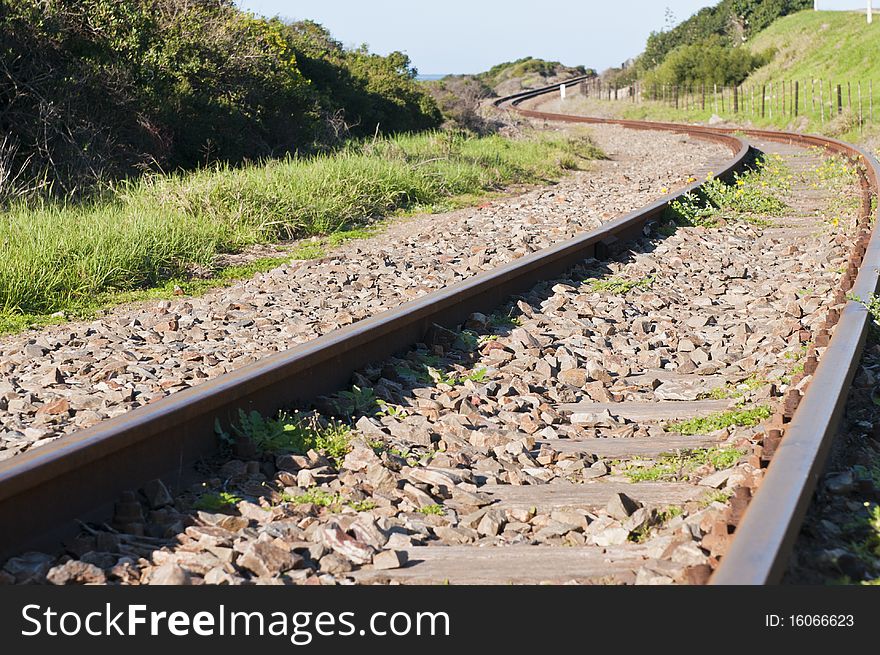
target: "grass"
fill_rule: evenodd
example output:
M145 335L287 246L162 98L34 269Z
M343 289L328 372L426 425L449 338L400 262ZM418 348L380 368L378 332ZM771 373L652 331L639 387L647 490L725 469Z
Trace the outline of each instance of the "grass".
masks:
M169 281L190 280L194 269L213 271L219 253L235 252L254 244L319 235L324 241L301 244L294 257L317 258L329 247L369 234L378 217L458 198L472 199L511 184L553 181L601 153L584 137L535 132L519 140L496 136L468 138L450 133L440 132L365 141L332 154L305 158L292 157L238 168L221 167L190 173L148 177L116 186L102 199L83 204L17 202L0 214L0 325L9 331L30 322L50 322L52 313L95 311L97 296L110 301L113 294L162 290Z
M725 386L716 388L709 392L701 395L701 398L719 400L742 397L747 393L760 388L769 382L757 375L753 375L737 383L729 383Z
M234 434L251 442L258 451L270 453L283 452L302 454L312 449L334 460L338 465L350 449L351 427L333 419L328 420L315 415L305 417L296 412L292 416L281 411L275 419L265 418L256 411L248 412L239 409L239 422L231 426ZM218 427L221 439L232 441L232 436Z
M721 429L734 426L751 427L770 417L772 411L766 406L759 406L748 409L736 409L703 417L694 418L683 421L667 423L664 427L665 431L686 435L708 434Z
M682 199L671 202L668 211L669 217L679 225L709 227L716 227L723 221L742 221L760 226L769 226L767 217L783 215L788 206L778 197L789 192L792 175L780 156L770 155L758 159L752 169L742 174L735 174L734 183L729 185L716 178L710 176L699 192L686 194Z
M60 324L72 319L91 319L99 312L121 304L173 298L182 295L194 297L204 294L211 290L229 286L238 280L250 278L259 273L264 273L290 261L291 256L259 258L246 264L226 267L218 270L209 278L172 278L161 284L151 287L120 292L104 292L90 298L83 298L73 303L66 309L53 314L27 313L0 310L0 334L20 332L27 329Z
M426 515L444 515L444 509L442 505L438 504L431 504L418 508L416 512Z
M624 295L635 289L649 290L655 280L654 275L635 280L625 280L617 278L610 278L602 280L596 280L591 283L590 287L593 292L601 292L613 295Z
M632 482L657 481L672 481L687 480L692 472L699 467L709 464L717 470L721 470L729 468L736 464L745 451L733 448L713 448L709 449L696 449L687 453L664 456L656 460L649 461L638 459L630 460L623 465L623 473L629 477Z
M219 512L231 508L243 499L228 492L205 492L193 504L194 509L212 512Z
M375 502L371 500L353 500L345 497L339 493L332 493L319 489L311 489L300 495L293 496L289 494L282 494L282 502L292 503L297 505L310 504L327 508L333 512L338 512L347 507L351 508L358 512L371 510L377 506Z

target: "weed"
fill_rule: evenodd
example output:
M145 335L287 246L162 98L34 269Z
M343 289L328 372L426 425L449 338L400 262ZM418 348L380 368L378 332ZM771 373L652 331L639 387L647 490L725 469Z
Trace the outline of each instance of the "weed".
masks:
M715 227L722 221L740 220L759 226L769 226L766 216L780 216L788 206L777 197L789 189L791 177L780 156L771 155L757 160L753 169L743 174L735 174L733 184L727 185L717 178L711 177L701 186L698 192L685 194L682 199L670 202L668 213L677 224L686 226Z
M292 416L281 411L276 419L268 419L254 411L248 413L240 409L238 425L233 424L232 429L235 434L250 441L260 452L292 452L301 454L313 449L324 454L334 460L339 464L350 449L351 427L332 419L328 420L316 415L302 416L296 411Z
M613 295L624 295L635 289L640 289L645 290L650 289L655 280L655 276L649 276L635 280L624 280L616 278L611 278L603 280L596 280L591 283L590 287L593 292L604 292Z
M378 401L372 388L362 388L355 385L348 391L343 391L336 393L337 397L331 401L341 415L346 416L350 416L363 415L377 412L379 406Z
M309 490L302 494L295 496L287 494L282 494L282 501L298 505L305 504L313 504L320 507L324 507L334 512L340 512L344 507L349 507L359 512L373 509L377 506L375 502L371 500L353 500L345 498L341 493L331 493L321 489L315 488Z
M655 481L670 481L687 480L693 471L703 465L710 464L717 470L731 468L745 452L734 448L712 448L710 449L696 449L690 452L664 456L656 460L648 460L634 459L624 463L622 469L624 474L628 476L632 482Z
M212 512L217 512L226 510L234 506L243 499L228 492L205 492L193 504L194 509Z
M749 427L756 425L770 416L771 412L768 406L758 406L750 409L736 409L703 417L695 418L683 421L667 423L664 427L665 431L686 435L707 434L725 428L734 426Z
M431 504L418 508L416 511L425 515L444 515L444 509L442 505L438 504Z

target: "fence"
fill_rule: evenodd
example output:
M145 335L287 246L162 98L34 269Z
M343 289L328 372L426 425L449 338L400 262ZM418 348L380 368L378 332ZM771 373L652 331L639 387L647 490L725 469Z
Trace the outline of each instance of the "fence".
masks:
M819 121L822 125L847 111L861 131L867 123L875 123L874 81L870 80L838 82L822 79L788 80L728 87L704 84L680 86L672 85L656 85L644 86L640 83L622 87L607 84L597 78L581 83L581 93L589 98L611 101L641 103L650 101L685 111L709 111L720 116L732 116L771 120L793 120L803 116Z

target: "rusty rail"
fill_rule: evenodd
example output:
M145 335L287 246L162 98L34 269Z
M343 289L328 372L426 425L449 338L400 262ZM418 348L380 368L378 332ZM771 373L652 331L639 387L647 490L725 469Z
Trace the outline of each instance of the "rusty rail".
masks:
M832 327L833 335L803 396L793 398L797 406L790 419L775 427L784 429L784 437L778 443L761 485L735 529L733 541L709 582L717 585L778 583L785 572L788 560L838 428L851 383L862 352L870 323L868 312L859 302L847 301L838 321L828 320L823 334L815 335L814 344L822 347ZM686 132L695 136L743 134L755 138L824 148L858 162L862 169L860 176L863 190L860 232L854 245L849 267L841 282L839 293L851 292L857 297L866 298L877 291L880 268L880 237L873 228L880 213L871 203L880 190L880 166L874 156L857 146L823 136L768 130L717 128L557 114L519 108L521 102L558 90L558 84L498 100L495 104L500 107L508 105L524 116L566 122L613 124L633 129L656 129ZM567 86L578 84L585 77L564 82Z
M463 322L472 311L490 311L511 295L543 280L554 279L584 259L597 255L605 243L637 238L648 220L661 216L669 202L697 189L701 183L695 182L640 209L573 238L326 335L73 434L0 463L0 524L8 527L0 535L0 558L31 547L50 547L77 528L73 519L106 520L112 514L112 502L122 492L159 477L178 485L187 479L191 464L217 451L216 422L227 426L241 408L269 414L345 387L354 371L405 349L422 340L433 324L452 327ZM700 132L696 136L728 146L735 155L718 171L721 176L742 168L749 154L748 145L734 135ZM688 132L690 128L678 126L677 131Z

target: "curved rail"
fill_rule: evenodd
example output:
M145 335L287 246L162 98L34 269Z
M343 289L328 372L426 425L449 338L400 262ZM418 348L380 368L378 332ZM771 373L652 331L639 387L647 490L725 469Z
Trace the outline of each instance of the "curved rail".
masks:
M867 310L860 303L848 301L837 320L832 316L813 344L823 348L830 328L835 328L803 397L789 396L786 401L797 406L790 421L776 427L784 427L784 437L777 444L778 434L772 436L776 450L761 485L735 529L735 537L711 579L710 584L772 584L780 581L838 427L848 393L866 338L870 321ZM719 128L666 123L600 118L543 112L519 108L521 102L558 90L557 84L497 100L495 106L509 105L522 115L556 121L620 125L632 129L667 130L701 136L742 134L756 138L824 148L858 161L862 169L860 179L862 187L861 230L854 246L849 266L842 279L838 299L851 290L856 297L866 298L877 291L880 268L880 236L872 227L880 213L876 209L872 218L871 196L877 196L880 189L880 166L874 156L857 146L827 137L769 130ZM584 77L563 82L567 86L578 84Z
M188 465L218 450L215 424L227 425L241 409L269 414L345 387L356 370L422 342L433 324L454 328L475 311L488 312L514 293L528 289L540 281L554 279L584 259L600 255L606 243L639 237L646 222L661 216L670 202L698 188L701 182L695 182L640 209L553 246L326 335L73 434L0 463L0 525L11 526L0 534L0 558L28 547L52 545L75 528L74 518L101 520L111 515L113 501L121 492L160 477L177 486L187 480ZM695 136L728 146L734 155L718 171L722 177L743 167L749 155L749 146L735 135L694 131Z

